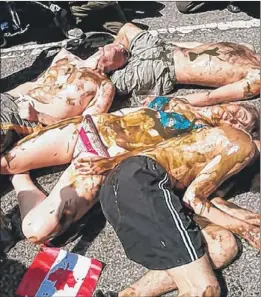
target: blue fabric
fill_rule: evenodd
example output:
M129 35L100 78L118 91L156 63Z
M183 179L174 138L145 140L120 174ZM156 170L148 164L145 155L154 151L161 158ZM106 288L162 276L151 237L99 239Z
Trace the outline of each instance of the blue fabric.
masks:
M203 128L205 126L200 124L195 124L189 120L184 116L178 113L172 112L167 112L159 111L160 119L161 124L166 128L169 128L177 130L186 130L190 128L195 129Z
M148 107L151 108L155 109L155 110L159 111L163 110L165 106L169 103L170 99L170 98L163 96L159 96L154 99L154 100L149 103Z

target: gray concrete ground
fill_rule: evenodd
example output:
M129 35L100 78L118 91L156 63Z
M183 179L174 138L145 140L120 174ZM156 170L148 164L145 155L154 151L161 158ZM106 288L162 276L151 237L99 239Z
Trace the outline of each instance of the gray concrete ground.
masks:
M150 17L144 17L141 13L135 22L149 25L149 29L157 30L158 34L168 39L172 39L176 41L198 41L202 42L219 41L244 42L253 44L255 48L259 53L259 20L253 18L242 12L238 14L233 14L226 10L205 12L191 15L180 14L177 10L174 2L160 2L165 6L156 17L154 12ZM97 258L106 264L97 287L103 290L113 290L118 291L139 278L147 270L126 258L120 243L111 227L107 223L103 229L105 222L98 210L90 221L83 237L78 239L64 247L66 250ZM243 241L243 252L238 260L218 274L222 287L222 296L237 297L259 296L259 254L246 243ZM30 265L39 248L25 240L21 240L9 252L6 259L1 263L0 290L0 296L15 296L15 291L26 268ZM28 49L28 45L36 46L34 41L23 45L22 49L27 46L27 50L22 50L15 46L6 50L1 51L1 78L6 77L31 65L39 53L39 49ZM231 193L230 198L240 205L256 211L260 206L259 183L259 167L255 175L244 172L238 179L236 190ZM10 185L8 180L1 177L1 185L0 192L1 206L6 214L12 217L19 234L19 215L15 194ZM64 168L54 168L34 172L35 179L48 193L53 188ZM197 91L201 89L181 89L177 93ZM259 100L254 100L254 104L259 104ZM247 184L244 188L241 184Z

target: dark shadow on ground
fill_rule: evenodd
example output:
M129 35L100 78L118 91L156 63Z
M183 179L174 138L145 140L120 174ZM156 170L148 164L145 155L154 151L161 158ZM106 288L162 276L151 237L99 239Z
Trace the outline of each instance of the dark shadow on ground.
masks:
M222 273L222 271L218 270L220 271L215 271L215 274L217 279L220 286L221 292L220 296L222 297L226 297L228 294L228 288Z
M250 165L245 168L240 172L237 174L233 176L221 185L220 189L224 191L225 196L223 197L229 198L233 196L248 192L250 192L255 193L260 192L260 156L254 163Z
M37 57L31 66L25 68L4 78L1 78L1 82L0 91L2 93L12 89L26 82L35 80L42 73L48 68L57 52L59 51L60 47L53 47L42 51ZM51 52L53 49L56 53L49 56L48 57L48 52Z
M39 188L45 192L42 188L40 184L38 183L37 178L46 176L46 175L63 172L69 165L58 165L60 166L55 166L38 169L32 170L30 173L30 175L33 181ZM13 190L13 188L12 184L9 179L9 175L0 175L0 186L1 184L0 191L0 197L3 196Z
M148 18L159 17L163 15L159 12L166 6L164 4L154 1L148 1L150 2L144 1L136 1L138 2L132 1L120 1L119 3L121 7L124 12L126 17L129 21L135 19L139 19Z
M61 46L52 46L47 49L43 50L36 58L32 65L21 70L6 77L1 79L0 92L2 93L12 89L26 82L36 80L50 65L53 59L56 55L62 48ZM110 35L106 33L92 32L86 33L86 37L81 40L77 41L68 41L65 48L82 59L86 59L97 51L99 46L103 46L109 43L113 42L114 38Z
M0 263L0 268L1 272L0 277L0 288L1 296L10 297L12 297L17 296L16 291L21 280L26 270L26 267L18 261L10 259L3 259Z
M238 5L241 10L242 11L246 13L250 16L255 18L259 18L260 20L260 1L241 1L236 3L238 4Z
M8 43L7 47L12 47L10 46L26 43L31 41L35 41L39 44L49 42L58 41L64 39L64 37L60 29L55 26L54 21L54 17L53 13L49 10L44 8L40 5L32 1L23 1L19 2L16 2L16 10L19 16L20 20L22 24L30 24L29 29L25 33L11 37L8 37ZM47 1L44 5L48 5Z
M80 233L82 236L80 240L75 246L72 251L72 252L84 255L90 246L93 241L99 234L106 224L106 219L101 209L100 203L97 203L92 209L90 213L84 218L83 223L84 221L84 226L81 233Z
M256 18L260 18L260 1L231 1L235 5L243 12L244 12L250 16ZM205 1L203 6L199 8L194 12L191 12L191 14L199 13L217 10L223 10L227 8L230 1L209 1ZM184 8L186 5L185 3ZM182 8L181 9L183 12Z
M147 18L161 17L163 15L159 12L166 6L164 4L154 1L136 1L138 2L132 1L123 1L119 3L128 21L131 22L139 27L144 30L146 30L149 28L148 26L136 21L136 22L131 21L134 19L138 20L142 19Z
M106 220L103 214L99 203L98 203L89 210L78 222L71 224L69 228L63 233L50 241L48 245L57 247L61 247L75 240L80 237L81 237L80 241L76 244L72 251L74 253L84 255L93 241L98 235L105 226Z

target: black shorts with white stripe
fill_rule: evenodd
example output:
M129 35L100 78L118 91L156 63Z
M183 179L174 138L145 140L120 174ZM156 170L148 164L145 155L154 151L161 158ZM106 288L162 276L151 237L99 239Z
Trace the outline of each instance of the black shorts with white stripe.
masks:
M145 156L136 156L127 159L122 162L113 170L108 175L101 189L99 196L103 211L107 219L113 227L117 234L129 259L144 266L149 269L156 270L163 270L191 263L198 259L204 255L204 242L199 228L190 215L182 203L181 199L175 195L172 189L168 175L161 165L152 159Z

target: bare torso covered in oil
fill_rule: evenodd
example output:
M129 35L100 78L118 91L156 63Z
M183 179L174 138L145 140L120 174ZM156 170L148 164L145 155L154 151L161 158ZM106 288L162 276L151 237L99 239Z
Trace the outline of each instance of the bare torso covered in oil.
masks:
M260 59L258 55L245 46L232 43L222 42L220 43L216 43L199 46L192 49L176 48L174 53L177 79L181 84L183 82L202 85L217 87L238 81L245 77L250 72L260 72Z
M240 130L224 127L208 128L193 131L185 135L173 138L159 144L154 148L145 152L141 153L154 159L164 167L172 179L174 188L185 189L202 171L203 169L208 167L210 162L215 159L217 160L213 166L213 171L210 173L214 175L217 173L217 178L213 178L219 183L229 172L231 167L235 168L242 165L246 160L246 158L251 157L250 151L252 151L254 146L249 135ZM202 177L202 181L208 177L203 174ZM206 191L209 189L202 189L202 192ZM219 186L214 184L213 187ZM244 145L248 143L250 145Z
M108 81L108 78L104 75L87 67L87 62L66 51L61 51L55 58L50 66L46 71L34 84L33 88L26 93L34 101L36 109L38 104L44 104L47 108L49 104L51 109L57 108L57 117L62 118L69 116L73 116L81 114L87 106L94 105L95 97L103 81Z
M94 117L93 118L100 135L109 152L110 156L114 156L125 151L131 151L141 147L145 149L162 141L183 133L191 129L197 129L202 127L201 125L197 125L181 114L173 112L159 112L149 108L137 108L135 112L128 113L122 116L118 116L110 114L104 114Z

